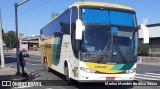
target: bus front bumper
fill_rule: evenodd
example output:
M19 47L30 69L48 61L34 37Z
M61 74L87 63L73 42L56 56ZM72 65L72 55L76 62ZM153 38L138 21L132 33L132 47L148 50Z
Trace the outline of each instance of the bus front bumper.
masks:
M134 73L122 74L103 74L91 73L81 72L79 75L79 82L95 82L99 81L97 82L111 81L133 81L135 77L135 73L136 75L135 71Z

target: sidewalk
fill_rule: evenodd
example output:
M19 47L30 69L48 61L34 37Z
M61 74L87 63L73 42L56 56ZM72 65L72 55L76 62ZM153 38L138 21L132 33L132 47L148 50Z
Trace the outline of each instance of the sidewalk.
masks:
M14 75L16 74L16 69L9 67L1 68L1 65L0 67L0 80L4 80L17 81L24 81L28 80L28 77L23 77Z

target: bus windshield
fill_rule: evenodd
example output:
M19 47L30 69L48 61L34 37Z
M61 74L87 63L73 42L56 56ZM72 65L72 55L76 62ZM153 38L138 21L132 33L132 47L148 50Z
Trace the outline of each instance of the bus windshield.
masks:
M116 11L103 10L91 9L82 9L82 21L84 24L85 30L84 28L83 34L83 38L81 43L82 57L81 57L83 61L88 61L97 62L98 59L104 59L100 62L103 63L107 63L105 62L114 63L131 63L136 62L137 52L137 29L134 25L135 22L133 14L131 13ZM113 31L112 27L116 27L116 32ZM103 52L105 54L102 56Z
M82 11L82 19L83 23L90 23L105 24L110 24L119 25L130 26L134 26L134 14L130 12L118 11L114 10L102 9L103 8L97 9L87 8L83 8Z

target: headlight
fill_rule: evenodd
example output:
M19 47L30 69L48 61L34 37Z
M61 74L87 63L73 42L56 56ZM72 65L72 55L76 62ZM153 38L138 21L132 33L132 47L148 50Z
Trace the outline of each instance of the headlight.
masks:
M95 73L96 71L88 68L80 67L80 70L88 73Z
M136 70L136 68L133 68L129 70L124 71L127 73L134 73Z

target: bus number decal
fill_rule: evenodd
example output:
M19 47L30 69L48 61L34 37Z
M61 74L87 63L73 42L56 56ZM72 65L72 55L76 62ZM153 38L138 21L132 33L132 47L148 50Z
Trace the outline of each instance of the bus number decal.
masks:
M74 67L72 70L74 75L75 78L76 76L76 72L77 74L78 67Z

